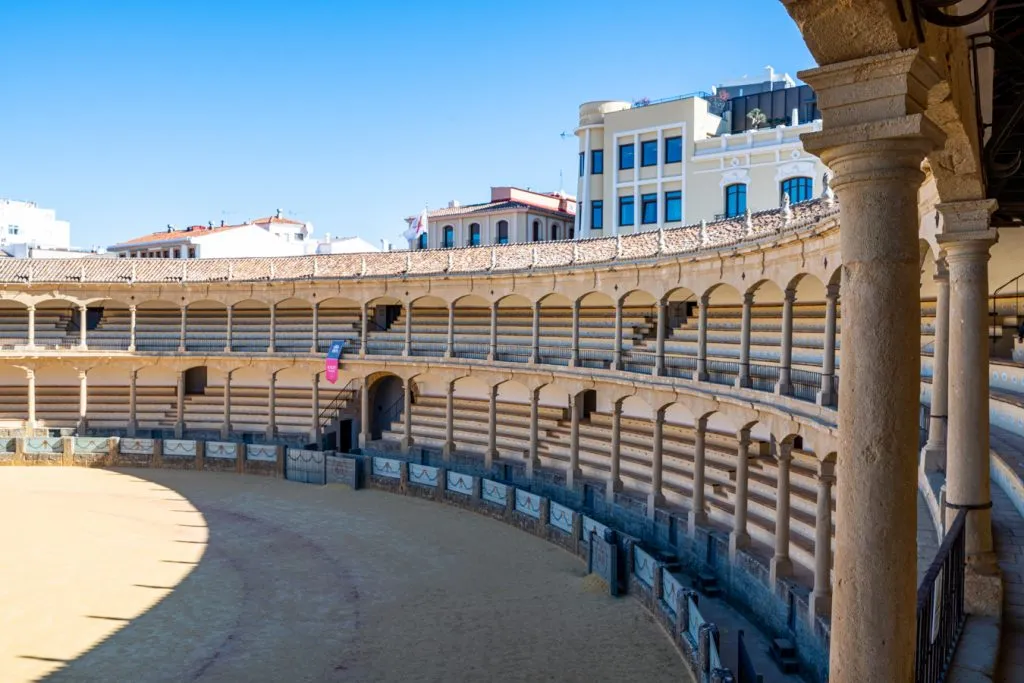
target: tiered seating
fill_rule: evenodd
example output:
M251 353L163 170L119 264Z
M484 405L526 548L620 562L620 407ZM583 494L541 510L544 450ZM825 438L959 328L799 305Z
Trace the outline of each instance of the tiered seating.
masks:
M12 385L0 386L0 426L7 428L20 428L27 417L27 383L18 385Z
M138 384L136 390L136 421L139 429L171 429L174 425L174 418L176 407L176 387L172 385L163 386ZM172 416L169 423L167 417L168 413Z
M274 347L277 352L292 353L309 353L313 344L312 308L284 308L278 307L275 314L275 340Z
M138 351L172 351L177 349L180 343L181 323L180 309L169 308L138 308L136 319L136 347ZM115 328L120 332L129 328L119 326Z
M358 307L343 308L321 304L318 315L318 351L326 351L331 341L346 340L346 352L358 351L360 340L361 312Z
M122 430L126 429L130 411L129 404L129 388L124 385L90 385L88 387L87 417L90 430Z
M79 313L69 308L60 309L54 308L37 308L35 314L35 345L50 347L64 347L79 343L79 334L77 328L77 320L73 326L72 322ZM27 320L26 322L26 337L27 335ZM69 328L75 327L73 331Z
M233 312L231 336L232 340L232 350L238 352L266 352L270 344L270 314L268 308L240 308L236 307Z
M0 349L11 349L27 344L28 336L28 311L25 307L9 308L0 309Z
M95 328L87 331L87 343L90 349L109 350L127 350L130 343L130 311L126 308L103 307L100 319Z
M185 346L188 351L209 352L222 352L225 348L227 340L227 313L225 308L193 308L187 311Z

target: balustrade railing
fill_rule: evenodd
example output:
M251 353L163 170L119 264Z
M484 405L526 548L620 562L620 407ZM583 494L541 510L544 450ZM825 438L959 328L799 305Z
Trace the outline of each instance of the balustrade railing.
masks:
M966 618L964 606L965 588L965 522L968 511L961 509L948 530L935 558L919 584L917 596L917 624L915 666L915 683L941 683L945 679Z

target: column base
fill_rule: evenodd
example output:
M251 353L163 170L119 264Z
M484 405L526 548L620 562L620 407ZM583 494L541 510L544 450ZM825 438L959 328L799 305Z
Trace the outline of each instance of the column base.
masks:
M129 345L126 350L131 353L137 352L136 351L136 346L134 345Z
M488 449L484 455L484 461L485 467L492 467L495 461L499 458L499 452L495 449Z
M566 473L566 487L572 489L578 481L582 478L582 473L580 467L568 469Z
M745 388L747 389L752 388L752 381L749 375L746 376L740 375L737 379L734 384L735 388Z
M811 628L813 629L815 618L820 617L825 617L831 615L832 592L830 591L819 593L813 590L809 597L808 605L809 619Z
M697 527L706 525L708 519L706 513L702 511L690 511L688 515L688 532L692 538L695 534Z
M230 434L230 430L222 428L220 432L220 438L225 441L229 439Z
M652 372L652 376L665 376L665 368L662 366L655 365Z
M451 455L455 453L456 447L454 441L446 441L442 448L442 457L446 459L450 458Z
M1001 574L997 568L988 570L984 572L974 571L969 563L965 576L965 588L964 605L966 613L971 615L1001 618L1003 597L1003 584ZM995 566L995 553L986 553L986 556L991 555L991 564Z
M770 583L774 586L779 579L786 577L792 574L792 560L787 556L779 556L777 555L772 558L770 565Z
M698 372L694 374L694 382L709 382L709 373L705 372Z
M928 473L945 471L946 467L946 455L947 453L946 444L926 444L921 451L919 465L921 472Z
M131 420L126 427L127 436L133 438L136 436L137 430L137 425Z
M817 391L816 400L817 405L823 407L830 407L836 405L836 398L835 393L831 391L827 392L823 390L818 392Z
M620 477L616 479L609 479L606 483L606 498L614 499L614 494L623 491L623 483Z
M372 434L363 432L359 434L358 439L358 444L361 449L366 449L372 441Z
M177 353L184 353L187 351L186 350L185 346L182 345L177 348Z
M400 448L403 453L408 453L411 449L414 443L414 439L410 437L408 438L402 438L399 443Z
M183 435L183 427L179 425L174 428L174 438L177 439L182 439Z
M613 359L610 369L620 371L623 369L623 365L622 361L621 356L618 356Z
M269 427L265 433L265 437L269 442L276 438L276 427ZM360 441L360 446L362 445Z
M446 350L443 357L447 359L449 359L453 358L453 353L450 351Z
M784 383L780 381L775 385L774 390L774 394L782 396L789 396L793 394L793 385L788 382Z
M734 563L739 550L749 547L750 543L750 537L748 533L743 532L731 531L729 537L729 551L730 561Z
M665 496L660 492L653 492L648 494L647 505L647 515L649 519L655 519L655 512L657 507L664 506L665 502Z

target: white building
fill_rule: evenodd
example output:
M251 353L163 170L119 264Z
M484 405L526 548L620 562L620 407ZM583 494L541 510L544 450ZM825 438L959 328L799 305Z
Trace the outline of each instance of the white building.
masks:
M0 255L23 258L30 257L44 257L48 258L77 257L90 253L86 250L74 249L70 246L70 225L68 221L56 219L55 210L39 208L34 202L29 202L0 199Z

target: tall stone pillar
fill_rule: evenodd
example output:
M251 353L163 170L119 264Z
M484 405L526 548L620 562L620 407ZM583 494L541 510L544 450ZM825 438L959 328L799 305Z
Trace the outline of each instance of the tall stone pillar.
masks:
M180 311L180 322L179 339L178 352L183 354L186 350L186 340L187 318L187 305L183 304Z
M665 375L665 349L667 306L667 302L665 298L657 300L656 356L655 360L654 375L661 376Z
M531 363L540 363L540 345L539 338L541 303L538 301L534 303L532 323L532 342Z
M706 464L705 449L707 418L702 416L696 421L695 428L694 463L692 506L688 522L690 535L693 536L697 527L707 523L707 516L704 510L705 504L705 468Z
M747 528L748 488L750 429L744 428L738 433L737 461L734 506L733 528L729 536L730 548L730 557L733 562L739 549L746 548L751 543Z
M129 306L130 318L128 352L136 352L136 331L137 309L137 305L133 304Z
M31 348L35 346L35 321L36 305L27 305L28 320L27 345Z
M613 403L610 460L610 472L606 490L606 498L610 501L614 501L614 494L622 490L623 484L620 473L621 459L621 432L622 400L617 400Z
M412 328L413 306L411 301L406 303L405 310L404 341L402 356L412 356Z
M990 246L997 240L998 233L989 227L990 214L995 208L995 199L938 204L937 208L943 216L944 230L937 238L946 255L949 274L949 301L948 390L952 399L948 406L945 519L948 529L960 510L967 510L965 544L967 568L965 604L968 613L994 616L999 614L1002 600L1001 581L992 539L989 431L988 263Z
M708 381L709 377L707 369L707 336L709 296L706 294L699 298L698 348L697 366L693 378L697 381Z
M127 435L135 438L137 429L137 382L138 370L131 370L130 374L128 412Z
M489 345L488 360L493 361L497 359L497 341L498 319L498 302L493 302L490 313L490 332Z
M412 379L403 379L403 437L400 443L400 447L404 453L409 453L413 443L412 430Z
M499 387L496 385L490 388L489 393L488 428L488 444L485 453L485 465L488 469L493 465L494 461L498 456L497 447L497 399Z
M79 345L82 350L88 350L87 339L87 331L88 307L83 305L79 307L80 319L80 343Z
M37 419L36 416L36 391L35 372L31 369L26 370L27 380L27 402L28 428L33 430L36 426Z
M314 302L312 306L312 339L310 352L314 354L319 353L319 302Z
M928 91L939 83L931 65L913 49L829 65L800 74L815 89L824 120L823 131L802 135L805 149L821 158L835 174L831 184L842 208L843 370L840 386L838 467L845 484L839 488L830 652L831 683L878 681L907 683L913 679L916 601L916 521L909 511L916 508L920 338L918 194L923 177L921 165L927 152L942 144L943 133L923 115Z
M931 397L927 441L921 453L921 467L924 472L931 472L946 469L947 419L949 357L948 353L949 335L949 298L950 290L948 270L943 253L936 261L936 274L933 278L937 288L932 370Z
M570 420L570 458L569 467L567 473L567 487L572 488L577 480L581 477L581 472L579 464L579 431L581 407L580 400L581 394L572 394L569 400Z
M819 464L816 511L814 558L814 584L810 599L810 616L812 627L815 616L827 616L830 612L832 593L831 587L832 537L832 504L831 490L835 480L835 472L834 463L828 460L821 460Z
M454 357L454 340L455 318L455 302L451 302L448 309L447 330L445 356L446 358L450 358Z
M775 389L776 393L782 395L790 395L794 392L791 377L793 331L793 306L796 295L795 289L787 288L784 292L782 329L779 370L780 374Z
M275 371L270 373L268 388L268 420L266 432L266 438L269 440L275 440L277 431L276 424L276 382L277 372Z
M616 298L615 307L615 333L613 357L612 369L617 370L622 370L623 340L623 298Z
M539 417L539 404L541 388L539 387L531 390L531 403L530 436L529 448L527 464L527 477L532 479L539 464L539 427L538 423Z
M778 443L776 457L777 463L776 502L775 527L775 552L770 564L770 577L773 587L780 578L788 576L792 573L792 564L789 552L790 538L790 463L792 459L791 446L788 442Z
M570 367L577 367L580 363L580 353L579 349L580 335L580 310L581 306L579 298L572 303L571 355L570 360Z
M269 330L269 337L267 351L271 353L275 352L276 348L276 304L271 304L269 308L270 313Z
M742 310L741 329L740 369L736 384L737 388L750 388L752 384L750 372L751 321L754 291L744 293Z
M662 481L663 471L663 430L665 415L665 406L657 410L655 415L654 430L652 441L652 454L651 491L648 497L647 516L654 519L656 507L663 505L665 501L663 493Z
M835 404L836 395L835 386L835 354L837 323L837 306L841 286L837 283L826 286L826 314L825 335L823 345L823 361L820 390L817 396L817 403L822 406L830 406Z
M77 431L83 436L87 429L88 393L88 387L87 374L84 370L78 372L80 386L79 399L79 411Z
M176 392L176 409L175 438L182 439L184 432L184 413L185 391L185 372L181 370L178 374Z
M359 445L361 449L367 449L372 441L372 425L373 417L371 413L370 402L370 390L371 386L368 378L364 377L360 393L360 428Z
M451 381L447 383L445 420L445 432L446 436L442 451L443 457L448 460L455 451L454 432L454 382Z
M234 306L229 304L226 309L227 316L226 325L226 338L224 352L228 353L232 352L233 338L233 312Z
M231 427L231 382L233 371L228 371L225 375L224 391L223 398L223 417L221 431L221 438L225 440L230 437Z
M369 323L369 303L363 303L361 307L360 341L360 350L359 354L360 358L365 357L367 352L367 339Z

